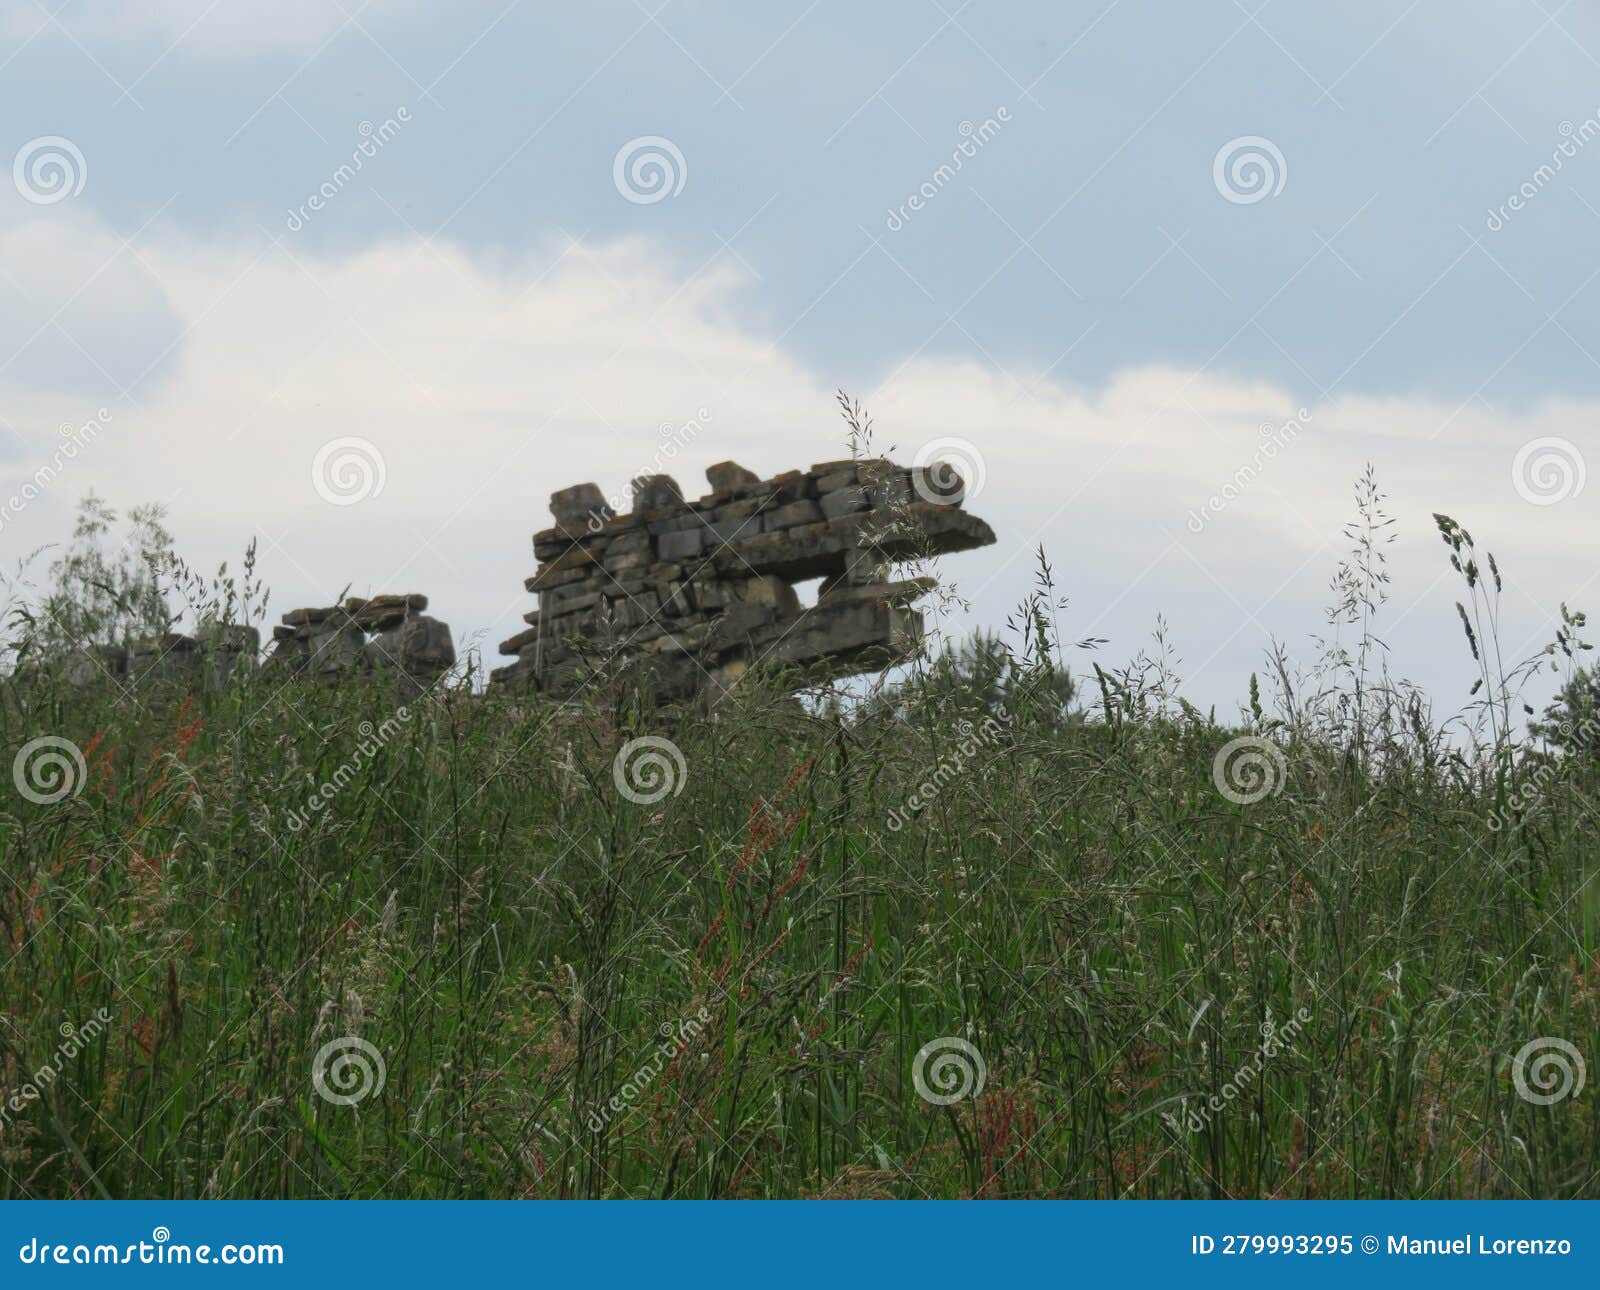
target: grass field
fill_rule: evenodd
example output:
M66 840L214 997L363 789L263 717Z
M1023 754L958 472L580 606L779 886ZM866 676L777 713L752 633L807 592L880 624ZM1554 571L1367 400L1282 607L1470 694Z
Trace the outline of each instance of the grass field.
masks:
M117 698L47 679L6 687L0 743L33 788L0 804L0 1197L1564 1197L1600 1195L1600 1128L1586 1066L1600 1053L1599 779L1591 754L1547 758L1508 730L1511 688L1491 669L1476 715L1451 733L1353 647L1302 686L1285 671L1224 724L1169 697L1158 658L1111 674L1071 657L1082 685L1069 704L1047 596L1035 593L1012 651L987 653L995 670L942 668L847 711L748 686L714 714L652 710L620 691L562 710L449 689L405 705L373 689L312 690L262 677L222 693ZM1474 622L1481 588L1469 539L1453 546ZM53 769L21 753L42 735L71 741ZM1358 540L1347 620L1364 627Z

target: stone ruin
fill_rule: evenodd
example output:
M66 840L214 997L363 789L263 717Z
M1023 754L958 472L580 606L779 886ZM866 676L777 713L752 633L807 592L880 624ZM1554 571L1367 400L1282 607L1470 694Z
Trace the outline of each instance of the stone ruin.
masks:
M493 671L492 682L556 699L571 698L620 662L642 674L661 698L716 697L748 670L780 672L805 685L884 668L914 656L923 641L922 615L910 605L937 585L933 578L890 579L891 563L991 545L996 539L986 522L961 510L965 486L942 465L912 470L878 458L826 462L765 480L731 461L707 469L711 493L691 503L668 475L647 475L634 481L631 514L616 516L593 482L553 493L550 504L556 524L532 538L539 569L524 585L538 596L538 608L524 615L528 627L499 646L517 661ZM801 606L794 583L822 579L815 606Z
M347 598L334 607L291 610L273 630L273 647L265 665L276 672L315 682L338 683L357 678L391 678L415 694L433 684L455 664L456 657L449 626L422 613L429 603L422 595L386 595L365 599ZM130 690L164 685L218 691L258 665L261 637L253 626L209 625L193 636L170 632L138 638L125 645L102 645L75 650L63 661L64 680L79 688L105 684Z
M77 649L68 654L62 665L62 675L68 683L81 689L101 685L129 688L174 684L214 691L222 689L254 664L259 652L260 635L253 627L234 625L211 625L194 636L168 632L135 638L126 645L99 645Z
M491 690L569 700L603 677L626 676L642 680L662 700L716 699L748 671L778 674L800 686L885 668L913 657L922 645L923 619L913 603L938 585L932 577L891 578L892 564L993 544L990 526L963 509L964 485L945 465L911 469L873 458L826 462L764 479L730 461L707 469L710 494L688 502L674 479L657 473L634 480L631 513L616 515L593 482L562 489L550 497L555 526L533 535L538 570L524 583L539 605L523 616L529 626L499 646L516 661L493 671ZM413 594L344 599L332 607L297 609L283 615L264 665L268 674L326 684L387 679L416 694L438 682L457 662L450 628L426 613L428 597ZM253 627L212 625L191 636L170 633L76 651L64 661L63 674L74 684L136 688L155 683L217 690L258 665L260 639ZM820 578L816 604L802 606L794 584Z
M332 607L297 609L283 615L280 624L273 629L274 646L267 666L284 669L293 676L325 683L337 683L359 676L394 678L419 691L432 685L455 664L456 654L448 625L423 613L428 606L427 596L412 594L346 599Z

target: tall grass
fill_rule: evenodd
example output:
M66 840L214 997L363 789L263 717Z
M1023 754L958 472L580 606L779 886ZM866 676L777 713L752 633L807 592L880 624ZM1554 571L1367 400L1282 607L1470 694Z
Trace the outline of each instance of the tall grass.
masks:
M991 667L928 671L877 702L800 706L776 686L746 685L714 712L657 709L620 687L567 709L446 687L401 709L381 688L309 689L266 673L222 693L116 695L39 674L5 688L0 737L7 760L40 734L71 739L85 759L74 793L43 804L8 790L0 807L0 1094L0 1196L349 1197L1174 1197L1596 1196L1600 1138L1592 1090L1540 1103L1548 1067L1512 1059L1532 1041L1561 1041L1600 1061L1596 765L1586 752L1536 757L1504 731L1506 688L1484 739L1454 737L1378 665L1369 630L1383 585L1356 555L1340 622L1362 621L1368 648L1328 649L1310 679L1282 664L1232 724L1195 712L1172 693L1159 656L1096 675L1075 699L1044 583ZM1219 750L1249 738L1269 791L1219 792ZM974 1053L946 1066L917 1055L933 1041L965 1040ZM638 738L668 739L681 757L640 769ZM62 1058L64 1024L87 1036Z

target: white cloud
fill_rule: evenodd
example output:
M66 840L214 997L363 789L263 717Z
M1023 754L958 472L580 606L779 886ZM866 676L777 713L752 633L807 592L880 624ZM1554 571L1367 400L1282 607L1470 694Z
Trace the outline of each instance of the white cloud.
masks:
M279 0L266 5L259 0L143 0L135 5L122 0L80 0L69 6L57 6L60 27L35 5L20 5L0 16L0 26L8 39L20 42L36 35L54 37L64 28L78 41L153 44L163 50L176 44L185 56L200 58L230 59L267 54L314 51L355 16L370 29L385 11L416 11L423 7L422 0Z
M616 493L637 470L662 467L697 494L705 465L730 456L765 474L843 455L843 432L832 405L833 380L736 322L743 279L723 265L694 278L659 247L641 241L547 247L522 259L474 260L454 246L395 240L349 256L320 258L288 238L280 247L196 246L154 234L115 272L118 337L184 331L168 369L141 389L139 405L114 403L112 427L3 538L14 553L65 533L72 499L92 486L118 504L169 499L174 527L201 567L234 557L257 531L276 610L327 601L340 591L425 591L459 635L482 628L492 643L520 627L531 532L548 525L548 493L587 478ZM1596 569L1591 496L1542 508L1519 498L1509 472L1518 445L1546 434L1574 439L1600 474L1596 404L1553 399L1520 411L1418 398L1348 398L1309 408L1306 423L1263 461L1264 432L1299 414L1290 392L1228 374L1131 365L1099 391L974 363L921 356L860 393L901 461L935 436L971 439L986 458L988 485L972 505L1001 535L997 548L950 559L947 570L991 625L1028 589L1030 552L1042 540L1076 605L1068 630L1111 636L1113 658L1129 656L1158 609L1165 610L1196 669L1197 702L1237 695L1270 629L1302 641L1313 629L1362 464L1375 459L1404 540L1395 547L1395 613L1428 596L1408 619L1424 647L1453 629L1453 586L1433 584L1445 566L1428 515L1452 512L1499 554L1511 580L1507 634L1532 637L1541 613L1587 586ZM101 396L41 395L12 367L0 383L24 447L0 487L9 494L54 442L60 422L81 420ZM353 435L377 444L386 468L382 493L352 506L330 506L313 487L312 463L321 445ZM0 236L5 272L28 274L34 295L64 299L98 252L78 256L37 232ZM1195 534L1186 521L1253 460L1259 472ZM1408 669L1453 684L1462 670L1454 643ZM693 419L706 428L685 447L668 450L672 430Z
M162 284L116 236L69 210L54 208L44 211L15 202L0 209L0 385L17 393L91 391L100 399L157 372L180 330L177 318L165 302Z

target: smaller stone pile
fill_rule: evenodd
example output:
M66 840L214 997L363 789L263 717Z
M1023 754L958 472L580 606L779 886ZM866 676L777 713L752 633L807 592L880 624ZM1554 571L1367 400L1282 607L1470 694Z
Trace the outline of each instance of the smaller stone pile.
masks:
M411 594L347 599L332 607L295 609L282 616L281 624L273 629L274 645L268 663L305 679L334 684L359 676L394 677L419 690L431 686L455 664L456 657L449 625L422 613L429 604L425 595Z
M70 684L83 688L106 685L128 688L172 685L192 689L221 690L254 664L259 652L260 636L253 626L209 625L193 636L170 632L136 638L124 645L100 645L74 650L63 660L63 675Z
M922 644L922 616L909 605L935 586L933 578L890 580L892 562L985 546L996 540L986 522L961 510L965 486L947 470L912 470L878 458L827 462L765 479L731 461L708 468L709 495L689 502L671 477L653 474L634 481L631 515L615 516L595 483L580 484L551 495L555 526L533 535L539 569L524 585L539 596L539 608L523 616L530 626L499 647L518 661L493 672L494 683L567 699L623 662L667 699L719 694L750 668L782 672L805 684L878 669L911 657ZM801 606L793 583L821 578L816 605Z

